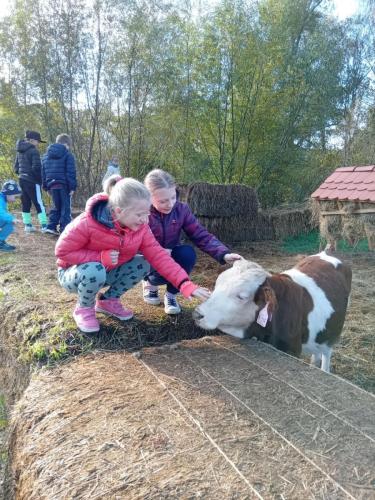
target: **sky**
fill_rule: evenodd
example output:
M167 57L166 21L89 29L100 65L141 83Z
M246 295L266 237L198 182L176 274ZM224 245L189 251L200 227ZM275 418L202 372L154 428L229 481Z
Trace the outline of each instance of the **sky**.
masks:
M342 20L355 14L358 9L358 0L334 0L335 10L334 12L339 19Z

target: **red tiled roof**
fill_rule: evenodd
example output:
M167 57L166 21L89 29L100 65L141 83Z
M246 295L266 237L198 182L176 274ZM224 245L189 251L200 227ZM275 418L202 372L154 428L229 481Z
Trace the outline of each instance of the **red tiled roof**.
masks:
M322 200L347 200L354 201L356 200L364 202L375 202L375 165L364 166L342 167L336 169L310 197Z

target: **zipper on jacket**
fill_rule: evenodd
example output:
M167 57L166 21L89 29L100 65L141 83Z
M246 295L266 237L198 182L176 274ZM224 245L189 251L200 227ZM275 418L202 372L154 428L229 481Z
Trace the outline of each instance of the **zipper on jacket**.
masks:
M162 230L162 240L163 244L161 245L164 249L165 248L166 242L165 243L166 233L165 221L166 217L165 218L164 214L161 214Z

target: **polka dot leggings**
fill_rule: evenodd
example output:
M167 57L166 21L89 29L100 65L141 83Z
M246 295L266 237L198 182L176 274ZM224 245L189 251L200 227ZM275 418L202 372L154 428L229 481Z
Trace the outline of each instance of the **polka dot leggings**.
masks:
M119 298L127 291L134 287L137 283L143 279L150 270L150 266L142 255L136 255L132 260L110 271L106 271L105 267L100 262L90 262L83 264L72 266L66 269L58 268L58 278L60 285L69 292L78 294L78 301L81 307L91 307L94 305L96 296L100 289L107 286L109 287L103 295L102 299Z

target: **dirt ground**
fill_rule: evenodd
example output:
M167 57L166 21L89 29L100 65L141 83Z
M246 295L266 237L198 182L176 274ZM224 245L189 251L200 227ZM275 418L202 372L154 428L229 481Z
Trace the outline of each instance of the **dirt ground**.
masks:
M2 341L0 347L0 394L6 394L8 405L16 401L28 384L30 376L30 366L37 369L45 364L54 365L54 359L64 362L79 355L97 351L135 351L145 347L174 342L189 338L196 338L206 335L193 324L190 312L197 302L181 300L184 310L179 317L166 317L161 307L154 307L143 304L139 285L124 298L124 303L134 309L135 319L127 324L101 317L102 330L98 336L89 339L79 334L71 318L71 312L75 303L75 297L64 292L57 282L53 250L55 241L53 237L39 233L26 235L20 231L11 237L10 242L18 246L17 253L0 255L0 321L2 325ZM331 372L370 392L375 393L375 255L367 253L347 254L338 256L351 262L353 270L353 282L351 302L340 343L333 352ZM284 254L277 243L264 242L233 246L233 250L275 272L287 269L293 266L299 256ZM199 261L192 277L197 283L211 287L222 267L204 254L199 254ZM6 455L4 447L0 451L1 458ZM226 498L245 498L240 495ZM324 495L319 498L337 498Z

